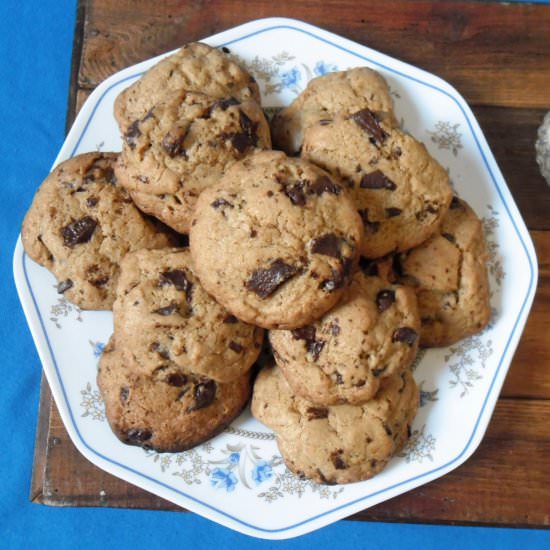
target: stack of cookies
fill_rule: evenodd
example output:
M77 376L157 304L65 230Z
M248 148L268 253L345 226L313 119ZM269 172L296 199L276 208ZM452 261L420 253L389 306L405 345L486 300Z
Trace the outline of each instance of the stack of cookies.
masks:
M221 51L202 44L189 44L151 69L117 98L114 111L123 139L122 153L89 153L60 164L48 177L37 194L23 225L23 242L29 255L57 275L59 292L85 309L113 309L114 333L101 358L98 381L112 430L123 442L165 452L182 451L214 436L238 415L252 395L252 415L275 431L280 450L290 470L321 483L346 483L367 479L380 471L407 440L420 396L410 368L419 347L447 345L484 328L489 316L488 290L483 237L479 220L465 202L453 196L447 174L420 143L399 128L387 84L379 74L364 67L315 78L301 95L273 119L271 131L261 108L259 90L254 78ZM254 368L264 342L267 355L258 374Z

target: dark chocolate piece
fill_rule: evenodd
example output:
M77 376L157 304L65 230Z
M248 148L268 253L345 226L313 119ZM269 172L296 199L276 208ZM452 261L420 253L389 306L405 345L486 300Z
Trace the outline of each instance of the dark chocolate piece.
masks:
M75 245L88 242L91 238L98 223L93 218L86 216L67 225L61 230L65 247L73 248Z
M388 135L380 125L380 120L376 114L368 109L363 109L351 115L351 117L354 121L357 124L370 135L370 139L371 143L378 145L382 144L387 139Z
M409 327L400 327L393 332L392 338L392 342L400 342L405 343L412 347L417 338L417 332Z
M386 289L379 291L376 297L376 302L379 312L383 312L389 308L395 301L395 292L390 289Z
M282 285L297 274L299 270L295 267L286 263L281 259L276 259L271 263L270 267L266 269L262 268L255 270L245 284L247 289L256 293L260 298L264 299L268 297L272 294Z
M63 281L59 282L57 286L57 293L62 294L68 290L73 287L73 282L70 278Z
M380 170L376 170L368 174L364 175L360 182L360 187L367 189L385 189L391 191L396 190L396 184L391 180Z

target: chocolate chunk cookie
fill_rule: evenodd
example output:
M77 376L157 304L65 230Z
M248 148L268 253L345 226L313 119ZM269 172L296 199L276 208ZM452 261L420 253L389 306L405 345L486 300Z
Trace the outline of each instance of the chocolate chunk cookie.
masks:
M113 308L115 332L119 346L131 350L137 358L139 371L149 375L167 360L191 372L222 382L232 381L248 371L260 353L263 336L262 329L241 322L211 298L203 288L195 274L189 249L165 249L161 250L143 250L127 255L121 264L121 273L117 290L117 298Z
M323 124L330 120L338 113L349 114L367 108L384 116L395 123L393 112L393 103L387 83L379 73L366 67L359 67L344 71L331 73L312 79L304 90L292 103L277 114L272 121L272 136L275 147L281 149L290 155L298 154L301 149L305 130L314 124L319 122Z
M98 375L98 384L105 403L105 413L113 432L124 443L162 452L179 452L190 448L218 434L241 412L249 397L251 388L250 377L247 373L225 384L191 373L166 359L150 376L137 373L139 369L135 368L135 358L130 350L121 350L112 338L104 351L100 360Z
M345 191L322 170L300 159L290 159L280 152L271 151L258 153L232 166L220 182L209 187L199 196L190 233L190 247L197 273L206 290L238 318L265 328L297 328L315 320L337 303L350 280L357 260L362 232L361 220Z
M115 101L114 114L122 133L126 134L135 122L144 118L153 106L182 91L199 92L215 98L225 98L232 97L240 101L252 99L260 104L260 94L258 85L252 76L220 50L201 43L189 43L173 54L165 58L147 71L139 80L119 94Z
M314 323L291 331L270 331L269 337L277 364L281 369L294 393L318 405L331 405L341 403L360 404L372 398L386 378L400 373L411 364L416 354L419 339L420 323L415 293L410 287L389 284L379 277L366 276L359 270L355 275L343 298L337 306Z
M377 258L396 251L403 251L418 245L436 232L449 206L452 196L452 191L447 173L439 163L431 157L424 145L409 135L390 125L376 113L366 108L348 115L338 115L332 120L311 126L305 133L302 157L318 165L344 181L353 197L358 211L363 221L365 237L361 254L369 258Z
M83 309L111 309L114 299L120 261L127 252L142 248L158 248L175 245L177 240L174 234L148 219L136 208L128 194L117 182L114 172L117 155L113 153L85 153L59 164L44 181L36 194L22 226L22 242L27 253L31 258L51 271L58 280L58 292Z
M418 247L399 256L399 266L403 282L410 284L416 289L422 326L420 340L420 345L424 347L433 347L450 345L465 337L481 331L489 322L491 310L489 300L489 289L486 262L487 257L481 223L475 213L466 202L455 197L441 225L440 232Z
M348 483L368 479L382 470L392 456L400 450L407 440L410 428L418 407L419 393L413 377L409 370L386 379L375 397L362 405L336 405L327 407L319 406L293 394L279 368L263 368L259 374L254 386L251 409L254 416L276 433L278 446L288 468L297 474L323 484Z
M271 144L268 124L260 107L254 100L239 101L233 98L214 99L203 94L190 92L179 92L151 108L143 118L135 121L124 135L123 149L116 168L117 177L123 186L130 190L135 203L144 211L155 216L179 232L188 233L190 218L197 198L202 190L218 180L232 163L256 149L270 148Z

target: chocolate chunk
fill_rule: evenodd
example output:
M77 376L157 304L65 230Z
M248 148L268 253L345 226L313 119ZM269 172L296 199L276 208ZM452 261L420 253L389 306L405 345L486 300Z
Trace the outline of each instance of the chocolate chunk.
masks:
M225 207L234 208L233 204L222 198L217 198L210 204L213 208L217 209L221 207Z
M343 378L341 374L337 371L335 373L335 382L338 386L339 385L343 384Z
M318 196L320 196L324 193L328 193L338 195L341 191L341 187L335 183L327 176L322 175L318 177L313 183L309 185L309 192Z
M73 282L70 278L58 283L57 288L57 293L62 294L68 290L73 287Z
M184 147L184 142L188 132L188 128L176 127L178 128L172 128L164 137L162 141L162 146L169 157L173 158L177 156L181 156L186 157L186 151Z
M230 314L224 318L222 322L226 324L234 324L238 323L238 320L234 315Z
M393 434L393 433L390 427L385 423L384 422L383 426L388 436L392 436Z
M368 174L364 175L360 182L360 187L368 189L386 189L392 191L396 189L396 184L391 180L380 170L376 170Z
M207 407L214 401L216 394L217 386L214 380L209 380L206 382L202 382L197 384L194 389L194 396L195 402L194 406L191 407L187 410L196 410Z
M342 458L343 451L342 449L338 449L338 450L331 453L331 460L335 468L340 470L349 468L348 467L348 466Z
M107 285L110 279L108 276L103 276L105 277L100 277L95 279L89 280L90 285L91 284L97 288L102 288Z
M376 302L379 312L383 312L389 308L395 301L395 291L388 289L383 290L379 291L376 297Z
M320 478L322 483L328 485L336 485L336 481L331 479L328 479L319 468L317 468L317 472ZM304 474L304 478L305 480L305 476Z
M88 169L84 176L83 181L85 185L99 180L103 180L113 185L116 185L116 177L112 166L104 166L104 157L100 156ZM85 190L84 188L80 187L75 192L81 192Z
M297 274L299 269L286 263L281 259L276 259L271 264L269 268L265 269L261 268L254 271L249 279L245 284L246 288L256 293L260 298L264 299L268 297L272 294L282 285Z
M417 334L416 331L409 327L400 327L393 332L392 338L392 342L400 342L405 343L412 347L417 338Z
M126 433L126 443L141 443L151 439L152 435L152 431L150 429L142 428L130 428Z
M402 210L398 208L392 207L388 207L390 208L386 208L385 211L386 217L390 218L398 216L402 213Z
M86 205L89 207L94 207L98 204L99 200L97 197L88 197L86 201Z
M323 280L319 286L319 288L327 292L331 292L337 289L342 288L349 279L351 272L351 268L353 263L350 258L346 258L342 263L340 269L331 268L332 278Z
M291 331L294 339L299 340L304 340L305 345L307 350L312 356L314 361L317 361L322 350L325 344L324 340L316 340L316 331L315 327L311 326L305 326Z
M133 150L136 146L136 141L141 135L141 131L139 127L140 121L136 119L129 127L123 137L128 146Z
M287 196L294 205L300 206L304 206L306 203L306 196L304 191L306 183L305 181L300 180L295 182L291 182L279 181L281 188L282 192Z
M159 286L164 286L168 284L174 285L177 290L185 292L187 304L191 303L192 295L193 284L188 280L186 274L183 270L176 269L161 273L159 280Z
M172 302L170 305L162 307L157 309L152 312L163 316L168 316L173 314L178 310L178 306L176 302Z
M442 233L442 236L448 240L449 242L454 243L456 242L455 236L449 233Z
M251 238L255 238L257 235L257 231L255 229L251 229L249 234Z
M258 124L253 122L243 111L239 109L239 121L242 132L222 134L222 137L230 140L232 145L239 153L243 153L248 147L256 147L258 140L257 130Z
M357 124L370 135L370 142L376 145L382 144L387 139L388 135L380 125L380 121L376 114L368 109L363 109L351 115L351 117L354 121Z
M450 204L450 209L453 209L462 208L462 204L460 200L457 196L453 196L453 197Z
M322 407L309 407L306 411L308 416L308 420L318 419L322 419L327 418L329 413L328 408Z
M337 336L340 334L341 330L340 325L339 327L338 320L336 319L330 323L330 331L333 336Z
M227 110L230 106L239 105L240 103L238 100L232 97L223 98L216 101L210 106L208 112L209 117L215 109L219 109L223 111Z
M393 150L393 155L396 157L400 157L402 155L402 151L400 147L398 146L396 146Z
M230 53L230 49L225 46L222 46L221 48L224 53L228 54Z
M185 374L178 372L177 372L169 374L165 380L167 384L168 384L175 387L181 387L187 384L188 378Z
M236 353L241 353L244 349L244 347L236 342L232 340L231 340L228 345L229 348Z
M364 227L365 231L365 234L373 234L379 231L380 222L369 221L368 216L368 209L359 209L358 212L363 222Z
M324 126L329 125L332 121L332 119L322 119L318 121L318 123L320 126Z
M120 388L119 397L120 401L123 403L124 403L128 400L129 394L130 391L128 386L124 386Z
M98 223L93 218L86 216L69 224L61 229L62 233L64 245L72 249L75 245L88 242L91 238Z
M347 241L339 237L334 234L330 233L314 239L311 242L311 252L317 254L333 257L339 259L342 257L341 250L342 245Z

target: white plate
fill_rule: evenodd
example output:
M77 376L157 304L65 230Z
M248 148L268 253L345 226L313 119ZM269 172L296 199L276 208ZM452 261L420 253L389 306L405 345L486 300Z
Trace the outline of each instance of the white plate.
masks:
M264 106L282 106L291 101L314 75L361 65L372 67L381 72L391 85L398 117L403 120L403 127L425 143L432 154L449 170L455 189L482 216L489 247L493 316L489 329L454 346L421 354L414 372L422 391L422 405L413 426L413 434L404 452L374 479L345 486L321 486L296 478L282 464L272 433L245 413L225 433L190 451L177 454L159 454L121 444L109 429L95 381L98 355L113 330L111 312L83 312L56 293L54 277L24 254L20 240L14 252L14 274L20 298L59 411L70 436L79 451L93 463L112 474L237 531L262 538L283 539L309 532L442 476L461 464L474 452L483 437L530 308L537 283L536 258L528 232L472 112L457 91L437 77L368 48L302 22L288 19L265 19L252 22L203 40L210 45L227 47L247 65L262 86ZM80 112L54 164L90 150L120 151L121 143L112 112L114 97L160 58L151 59L117 73L98 86Z

